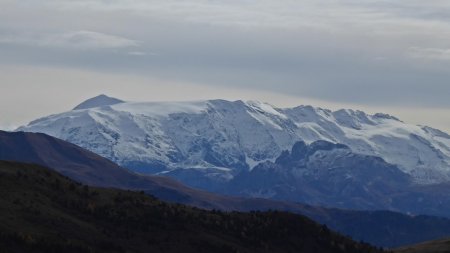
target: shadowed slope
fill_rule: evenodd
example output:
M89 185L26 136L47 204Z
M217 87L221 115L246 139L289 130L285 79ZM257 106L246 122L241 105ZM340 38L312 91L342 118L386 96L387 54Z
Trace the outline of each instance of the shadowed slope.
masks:
M222 208L208 203L215 195L195 190L187 187L173 180L167 178L155 176L142 176L127 170L102 157L75 145L44 134L35 133L9 132L0 131L0 160L18 161L28 163L34 163L51 168L62 174L82 183L94 186L144 190L163 199L176 201L187 204L197 205L202 207L217 208Z
M400 248L394 251L397 253L446 253L450 252L450 238L446 238L448 239L444 239L427 242L415 245Z
M226 213L217 211L207 211L175 204L168 204L141 193L113 189L91 188L80 184L40 166L13 162L0 162L0 207L0 251L9 252L230 252L337 252L380 252L367 244L357 243L350 239L337 234L303 216L281 212Z

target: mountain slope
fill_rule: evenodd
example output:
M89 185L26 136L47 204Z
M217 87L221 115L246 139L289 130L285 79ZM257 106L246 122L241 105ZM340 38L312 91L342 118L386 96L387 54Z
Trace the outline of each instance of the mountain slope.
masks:
M300 141L295 144L290 152L285 150L274 162L267 161L256 166L250 171L241 172L219 190L233 195L259 197L282 200L297 201L314 205L327 206L350 209L369 210L391 210L414 214L428 214L449 217L450 209L450 183L430 185L416 185L411 176L403 172L396 166L390 164L378 157L356 154L348 147L342 144L335 144L325 141L317 141L308 145Z
M8 162L0 162L0 191L4 193L0 197L0 250L7 252L228 252L375 252L381 252L365 244L358 243L337 234L303 216L280 212L226 213L215 211L205 211L180 205L167 204L140 193L110 189L92 188L78 184L58 174L40 166Z
M341 144L335 144L325 141L317 141L308 145L301 141L294 145L291 152L285 151L273 162L267 161L256 166L250 171L240 173L232 180L227 188L231 193L244 196L264 197L283 200L298 201L318 205L326 205L354 209L395 209L396 203L392 203L392 196L403 192L411 186L411 178L396 167L387 163L381 158L353 153L349 147Z
M227 205L222 205L220 199L216 195L186 187L180 183L169 178L154 176L145 176L137 174L119 166L112 162L102 157L75 145L59 139L43 134L16 132L8 132L0 131L0 160L18 161L25 163L33 163L48 167L72 179L85 184L102 187L110 187L128 189L143 190L162 199L206 208L227 209ZM227 198L223 198L225 203ZM229 208L234 208L231 204Z
M240 172L247 170L259 163L269 160L273 161L284 150L288 150L298 141L302 140L309 144L318 140L344 144L351 148L355 153L381 157L387 162L396 165L404 172L412 176L415 182L421 184L432 184L450 181L450 135L435 129L407 124L394 117L383 114L368 115L360 111L346 110L333 111L305 106L283 109L264 103L252 101L247 102L237 101L211 100L194 102L179 102L139 103L127 102L71 111L39 119L19 129L24 131L41 132L72 142L134 170L147 173L160 173L182 169L192 170L203 177L206 184L227 181ZM184 183L192 183L188 177Z
M301 213L322 224L326 224L329 228L339 232L345 235L351 235L354 240L369 242L373 245L381 246L387 248L394 248L402 246L415 244L422 242L450 236L450 219L422 215L416 216L412 216L394 212L386 211L358 211L334 209L325 209L327 211L310 213L305 212Z

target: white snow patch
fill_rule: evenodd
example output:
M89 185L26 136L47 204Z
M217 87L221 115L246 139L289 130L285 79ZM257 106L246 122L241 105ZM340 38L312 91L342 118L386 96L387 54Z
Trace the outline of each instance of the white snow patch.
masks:
M272 105L258 101L248 101L244 103L246 104L246 105L257 110L257 111L264 112L270 114L275 115L283 119L287 119L289 118L285 115L276 110Z
M283 130L282 127L277 124L271 119L262 114L258 114L250 111L247 111L248 114L262 124L265 125L271 126L276 129L281 131Z
M204 112L208 107L208 101L198 101L194 102L142 102L124 103L111 106L114 110L128 112L135 115L140 114L150 116L161 116L165 117L171 114L180 113L187 113L198 114Z

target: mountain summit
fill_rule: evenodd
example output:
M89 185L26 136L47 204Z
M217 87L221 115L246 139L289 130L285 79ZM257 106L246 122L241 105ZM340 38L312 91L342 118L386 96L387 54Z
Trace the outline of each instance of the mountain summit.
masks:
M122 100L107 96L103 94L100 95L95 97L87 100L83 102L77 106L72 110L75 110L88 109L97 107L106 106L122 103L125 101L122 101Z

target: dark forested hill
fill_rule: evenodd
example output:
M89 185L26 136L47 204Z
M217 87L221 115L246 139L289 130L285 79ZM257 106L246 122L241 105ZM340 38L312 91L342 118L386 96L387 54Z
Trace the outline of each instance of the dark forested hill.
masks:
M93 188L77 183L46 168L35 165L0 161L0 252L7 252L323 252L380 252L366 244L359 243L335 233L303 216L277 211L244 213L234 212L207 211L181 205L165 203L143 193L112 189Z

